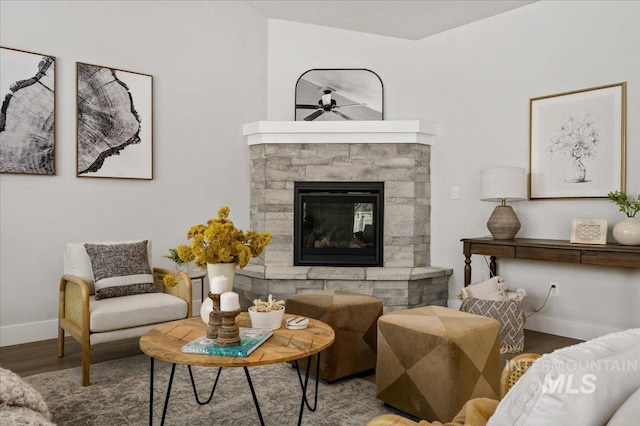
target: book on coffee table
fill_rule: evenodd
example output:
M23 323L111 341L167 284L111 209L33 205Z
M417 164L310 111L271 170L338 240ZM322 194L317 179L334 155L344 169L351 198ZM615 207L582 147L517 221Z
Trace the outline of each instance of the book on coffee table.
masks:
M246 357L250 354L269 338L273 335L273 331L268 329L244 328L240 327L239 332L241 343L236 346L223 346L218 344L216 339L209 339L204 335L181 347L184 354L185 353L202 354L220 356Z

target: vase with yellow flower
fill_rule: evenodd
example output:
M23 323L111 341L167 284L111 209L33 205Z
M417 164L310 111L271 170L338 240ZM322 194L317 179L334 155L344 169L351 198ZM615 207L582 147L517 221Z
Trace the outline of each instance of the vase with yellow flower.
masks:
M248 264L251 258L259 257L270 241L272 235L268 232L244 231L237 228L229 218L230 210L228 206L223 206L218 211L217 218L210 219L204 224L197 224L192 226L187 233L188 244L179 245L176 250L180 259L187 263L194 263L199 269L207 269L210 288L210 292L217 294L232 290L236 266L242 269ZM212 303L208 298L203 304L201 312L205 318L203 310L206 303L209 312L212 308ZM220 280L214 278L224 276L227 280ZM226 289L221 288L226 285Z

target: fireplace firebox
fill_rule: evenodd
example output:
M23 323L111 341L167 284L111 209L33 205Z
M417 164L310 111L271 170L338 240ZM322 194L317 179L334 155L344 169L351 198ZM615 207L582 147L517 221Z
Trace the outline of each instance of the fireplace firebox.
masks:
M383 266L383 228L384 182L294 182L294 265L331 266Z

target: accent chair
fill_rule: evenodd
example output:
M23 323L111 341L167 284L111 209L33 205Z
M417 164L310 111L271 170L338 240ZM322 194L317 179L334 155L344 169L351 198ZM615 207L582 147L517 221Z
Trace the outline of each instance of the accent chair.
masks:
M64 339L66 331L82 345L82 386L90 386L90 348L97 344L141 336L159 324L186 318L192 314L192 289L190 277L186 273L151 267L151 243L146 240L133 242L67 243L64 256L64 274L60 280L59 301L58 356L64 357ZM173 287L166 287L163 282L164 275L174 273L179 283Z

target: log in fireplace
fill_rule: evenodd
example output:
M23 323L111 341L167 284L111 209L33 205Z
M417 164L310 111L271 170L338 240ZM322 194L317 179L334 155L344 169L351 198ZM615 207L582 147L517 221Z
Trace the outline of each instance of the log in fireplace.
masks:
M294 182L294 265L333 266L383 266L383 238L384 182Z

